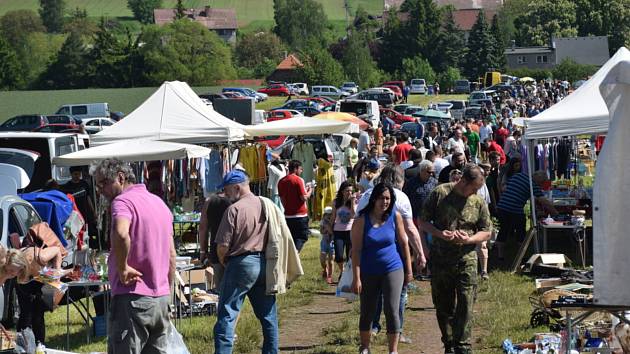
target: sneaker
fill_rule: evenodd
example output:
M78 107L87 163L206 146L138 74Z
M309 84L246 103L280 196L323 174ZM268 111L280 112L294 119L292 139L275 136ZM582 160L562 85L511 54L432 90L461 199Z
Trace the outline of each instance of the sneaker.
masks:
M489 276L487 272L481 272L481 279L484 280L489 280Z
M412 342L413 341L409 338L408 338L401 333L399 336L399 343L411 344Z

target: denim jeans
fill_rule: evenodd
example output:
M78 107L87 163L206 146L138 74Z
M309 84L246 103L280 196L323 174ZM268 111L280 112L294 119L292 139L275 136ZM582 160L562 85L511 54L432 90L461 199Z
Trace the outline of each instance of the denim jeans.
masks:
M402 292L401 292L399 308L399 313L401 334L404 322L404 312L407 302L408 298L407 291L407 285L403 285ZM380 332L381 329L380 320L382 309L383 301L383 297L382 293L377 296L381 299L377 303L377 308L372 324L372 329Z
M246 295L248 296L256 316L260 321L264 338L262 350L262 354L278 354L278 327L276 303L276 295L265 295L265 254L254 255L250 254L228 258L223 278L220 287L220 297L218 307L217 320L214 330L215 354L225 354L232 353L234 339L235 323Z

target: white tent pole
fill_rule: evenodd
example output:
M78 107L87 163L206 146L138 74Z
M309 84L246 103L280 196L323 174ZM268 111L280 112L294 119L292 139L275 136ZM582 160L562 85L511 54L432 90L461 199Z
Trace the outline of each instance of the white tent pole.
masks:
M526 145L528 150L527 158L528 156L528 172L529 176L530 198L531 222L531 228L537 228L537 222L535 201L535 197L533 191L533 176L534 156L533 152L537 142L536 138L532 140L528 140ZM540 248L538 234L536 230L535 239L535 249L536 253L540 253Z

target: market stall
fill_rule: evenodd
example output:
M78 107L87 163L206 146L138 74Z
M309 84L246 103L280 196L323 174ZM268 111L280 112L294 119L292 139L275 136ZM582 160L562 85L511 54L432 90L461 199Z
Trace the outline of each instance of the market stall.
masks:
M346 133L350 131L351 127L351 123L347 122L330 120L304 116L288 119L275 121L253 126L247 126L243 128L247 137L265 136L274 135L315 135L341 133Z

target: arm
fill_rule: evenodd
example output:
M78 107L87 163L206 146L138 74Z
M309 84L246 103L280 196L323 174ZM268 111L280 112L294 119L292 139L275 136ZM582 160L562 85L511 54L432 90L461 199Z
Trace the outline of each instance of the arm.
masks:
M430 222L419 219L419 224L420 230L430 234L433 236L443 239L447 241L451 241L453 239L454 235L453 231L447 230L443 230L443 231L438 229L431 223Z
M411 263L411 257L410 253L408 240L407 235L403 230L404 226L403 224L403 220L400 214L396 212L396 236L398 243L401 248L404 264L406 276L405 281L406 284L413 280L413 273ZM422 255L422 259L425 256L421 253ZM422 250L421 245L419 250ZM417 237L417 230L416 235Z
M203 264L206 258L208 250L208 228L207 211L209 202L206 200L201 211L201 215L198 232L199 232L200 254L200 260Z
M224 267L226 264L227 259L226 258L227 252L228 254L229 247L224 245L217 245L217 253L219 261Z
M336 207L333 201L332 213L331 211L330 221L327 226L329 235L334 235L334 226L336 219Z
M309 185L309 187L305 187L305 193L301 196L301 200L304 201L306 201L311 197L313 190Z
M55 269L61 269L62 261L63 259L61 249L57 246L52 246L42 249L38 249L36 253L38 260L41 264L46 264L53 263Z
M361 257L363 237L364 222L364 218L359 218L354 221L351 232L352 252L353 282L352 287L352 291L357 294L361 294L362 286L360 278Z
M558 215L558 212L553 205L551 201L544 197L537 197L535 200L542 206L545 212L547 212L552 215Z
M173 287L174 282L175 278L176 266L176 252L174 244L174 240L173 237L170 237L170 247L169 268L169 283L170 287Z
M115 265L121 282L127 286L138 281L141 281L142 273L129 266L127 263L127 259L130 247L130 237L129 232L130 224L130 220L124 217L114 217L113 222L114 224L111 237L111 241L112 249L115 255L116 264Z
M417 260L418 266L421 270L426 264L426 260L423 246L421 238L417 228L413 222L413 219L404 219L403 220L401 216L402 225L397 225L397 229L404 230L408 239L408 243L417 255Z

